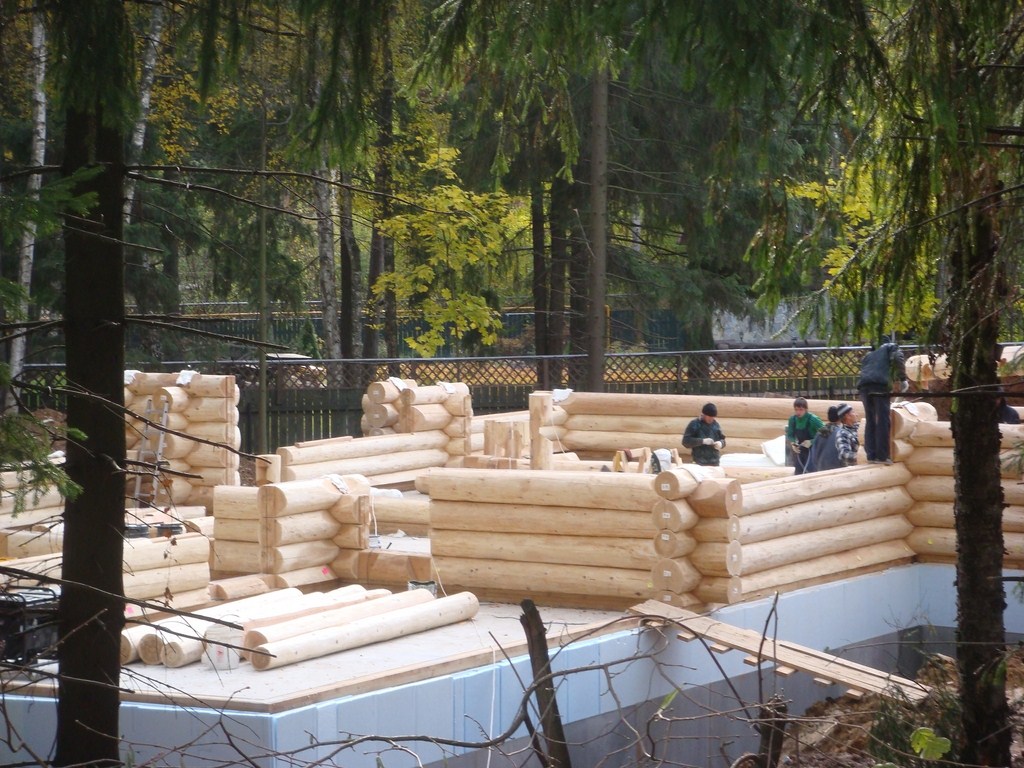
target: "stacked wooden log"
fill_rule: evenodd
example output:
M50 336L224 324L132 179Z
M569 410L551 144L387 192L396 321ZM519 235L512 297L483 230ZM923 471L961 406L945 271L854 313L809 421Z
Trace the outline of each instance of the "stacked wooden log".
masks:
M559 605L622 607L650 594L650 572L656 558L650 548L650 510L657 498L652 486L653 475L546 471L513 472L483 469L444 468L428 470L417 479L417 488L430 496L431 550L437 579L448 592L461 588L489 598L519 601L525 596Z
M214 604L195 611L190 616L170 616L151 622L128 622L121 634L121 663L126 664L138 660L150 665L161 664L175 669L206 659L211 666L224 667L225 651L228 646L241 647L245 627L259 627L285 622L303 621L308 625L316 626L329 618L338 609L363 603L384 596L386 591L371 591L354 585L328 591L304 593L296 588L285 588L248 597ZM237 660L237 654L225 666L232 667ZM214 636L216 643L207 642L207 636Z
M956 537L954 517L955 484L953 474L953 439L950 422L937 420L935 409L924 403L915 403L896 410L893 428L894 442L899 455L914 475L907 483L907 490L914 503L906 515L915 528L906 539L920 561L931 562L956 562ZM1004 546L1004 565L1008 568L1024 568L1024 486L1020 481L1019 451L1024 439L1024 425L1001 424L1002 480L1005 507L1003 511Z
M129 458L145 464L160 459L163 470L144 476L138 490L142 500L129 502L132 506L146 502L162 506L186 505L211 507L214 486L240 484L238 451L241 444L238 416L239 391L233 376L203 374L186 370L179 373L151 373L130 371L125 374L126 438ZM130 496L136 493L136 484L129 480L125 489Z
M413 634L471 619L479 609L478 597L468 592L437 598L425 589L415 589L319 614L316 625L307 620L277 623L246 631L244 643L252 666L257 670L268 670L342 651Z
M681 437L688 423L699 415L709 397L692 395L622 394L573 392L561 398L552 398L549 406L541 396L531 403L531 437L533 441L548 440L551 446L534 445L531 452L541 466L546 455L563 451L573 451L584 457L607 457L619 449L635 447L678 449L686 457L690 452L681 445ZM793 410L791 398L723 397L715 399L718 410L718 421L726 437L725 453L762 453L762 444L783 434ZM811 400L808 408L823 418L832 402ZM850 402L855 412L862 418L863 410L859 402Z
M43 489L37 493L24 486L22 473L12 470L0 473L0 527L5 528L16 526L30 526L38 523L55 522L62 517L64 506L64 499L56 489ZM55 463L62 463L63 457L53 456Z
M367 479L359 475L329 475L306 480L296 480L243 489L217 488L214 505L215 528L214 571L219 574L256 573L268 575L276 587L294 587L331 581L340 578L331 567L333 563L356 558L369 544L370 506L369 501L371 488Z
M210 539L202 534L190 532L169 537L125 539L123 562L125 596L137 600L151 600L162 599L169 595L176 596L176 605L194 605L208 600L207 588L210 580ZM5 561L5 566L30 574L36 574L52 578L61 578L62 554L58 551ZM8 583L28 583L33 581L30 576L20 580L8 579Z
M655 481L658 494L663 498L654 509L654 520L659 527L654 547L662 557L651 574L658 599L679 606L693 600L705 603L730 603L908 562L914 553L904 540L914 528L904 516L913 503L904 486L912 475L901 465L870 465L740 485L733 479L704 478L697 484L685 469L662 472Z

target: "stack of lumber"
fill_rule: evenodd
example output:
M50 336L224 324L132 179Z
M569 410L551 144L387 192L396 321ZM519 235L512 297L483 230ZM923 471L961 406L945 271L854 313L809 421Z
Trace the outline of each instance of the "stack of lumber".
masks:
M905 462L915 476L953 476L954 441L950 421L939 421L934 407L926 402L899 403L893 408L892 439L892 455L894 459ZM1002 477L1007 480L1018 480L1021 476L1017 448L1024 438L1024 426L1001 424Z
M681 469L660 474L655 481L658 494L678 507L683 498L699 519L691 525L694 549L684 558L676 556L674 570L667 561L659 561L654 574L656 581L659 573L683 574L687 580L676 582L691 587L698 600L707 603L730 603L885 568L910 561L914 554L906 540L914 528L905 515L914 503L905 486L912 477L906 466L878 464L854 467L732 486L722 479L706 478L695 488ZM658 598L675 605L682 601L673 595L668 601L659 593ZM692 570L680 565L687 560ZM685 540L678 551L685 551Z
M309 617L286 622L280 622L246 630L243 644L247 650L248 659L257 671L273 669L339 652L421 632L471 619L476 615L480 605L476 596L468 592L437 598L426 589L413 589L358 604L319 613L314 621Z
M618 608L650 595L650 572L656 558L650 547L650 511L657 498L652 486L653 475L614 473L584 473L541 470L523 472L481 469L443 468L428 470L417 479L417 489L430 496L431 548L437 579L447 592L462 588L493 599L518 601L527 596L553 604Z
M429 530L429 500L420 494L405 496L391 489L375 489L364 475L330 476L268 484L257 487L217 487L214 498L214 544L211 566L216 577L256 573L277 588L335 581L405 587L409 581L430 579L429 552L420 554L371 548L371 540L380 540L373 534L402 532L412 535L425 535Z
M213 549L211 557L211 570L215 577L239 574L258 574L262 572L261 553L261 530L260 511L257 500L258 488L245 486L215 486L212 503L213 529Z
M953 474L953 440L950 422L936 420L934 408L924 403L915 403L894 411L894 443L901 458L914 474L905 486L914 503L906 515L915 528L906 539L920 561L953 563L956 559L956 537L954 515L955 484ZM1004 566L1008 568L1024 568L1024 486L1020 482L1019 447L1024 440L1024 425L1000 424L1001 446L1003 458L1002 487L1006 506L1003 511L1004 549Z
M566 451L575 452L586 458L609 456L619 449L635 447L678 449L686 457L690 450L682 448L681 437L689 422L700 415L702 406L710 399L706 396L683 395L592 393L572 392L546 406L543 397L531 402L531 440L543 438L552 446L534 446L531 453L542 464L544 455ZM783 435L789 417L793 414L792 398L720 397L715 400L718 410L718 421L726 438L724 453L762 453L762 443ZM831 401L809 401L810 411L824 418ZM856 412L863 417L863 407L857 402L850 402Z
M19 558L61 552L63 545L64 523L51 520L22 527L0 529L0 557ZM188 531L208 534L206 520L213 520L205 516L205 507L175 507L171 515L156 509L126 510L126 526L134 527L150 538Z
M241 444L238 416L239 391L234 376L204 374L186 370L179 373L151 373L131 371L125 373L126 441L130 459L152 463L152 455L163 433L159 459L165 463L165 471L155 472L141 491L159 504L211 506L214 487L220 485L240 485L238 450ZM135 485L129 481L126 492L133 493ZM162 424L165 406L167 410L166 424ZM147 425L143 419L156 423Z
M654 479L653 487L658 497L652 507L651 516L655 528L654 551L658 558L650 573L653 592L661 602L681 607L703 602L727 602L715 599L717 594L709 594L708 584L715 585L718 578L728 578L738 562L737 512L743 500L740 485L736 479L712 476L713 470L689 465L661 472Z
M308 479L330 474L360 474L368 477L374 486L411 486L416 474L425 468L456 463L473 450L471 395L466 384L439 384L418 387L415 382L394 378L371 383L363 397L363 429L366 436L358 438L346 436L302 443L278 449L275 455L260 456L257 465L257 484Z
M210 579L210 540L202 534L189 532L169 537L125 539L123 562L125 596L137 600L163 599L168 594L177 596L177 605L193 605L207 600L207 590ZM58 552L7 560L4 567L60 579L62 555ZM29 583L33 579L25 578L19 583Z
M370 485L366 478L358 475L331 475L307 480L297 480L241 489L219 488L215 492L214 510L215 526L214 569L217 574L257 573L269 578L275 587L294 587L331 581L338 578L331 566L336 561L345 562L358 556L369 544L369 503Z
M268 623L305 619L315 624L317 618L341 607L354 605L380 597L384 593L368 591L358 586L350 586L324 593L318 592L304 593L296 588L280 589L248 597L214 604L185 615L167 617L149 623L129 622L121 634L121 663L126 664L138 660L150 665L162 664L167 667L178 668L197 662L214 651L204 639L210 634L218 638L218 651L222 651L225 643L240 647L245 625L259 626Z
M64 499L56 489L42 489L38 493L29 489L23 484L24 476L22 472L15 470L0 472L0 527L7 528L14 526L27 526L48 521L55 522L63 515ZM63 462L62 458L52 457L54 461Z

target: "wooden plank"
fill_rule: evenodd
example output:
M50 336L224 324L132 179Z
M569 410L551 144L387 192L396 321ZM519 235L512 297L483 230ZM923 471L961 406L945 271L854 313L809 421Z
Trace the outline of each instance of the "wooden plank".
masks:
M897 688L912 701L922 699L928 692L928 687L907 679L885 673L879 670L790 642L765 638L758 632L743 629L679 608L655 601L648 601L630 609L631 613L642 615L658 615L681 626L680 638L687 639L696 634L707 639L712 648L723 645L751 654L756 662L757 658L811 674L815 681L830 685L838 683L857 690L884 695L893 688Z

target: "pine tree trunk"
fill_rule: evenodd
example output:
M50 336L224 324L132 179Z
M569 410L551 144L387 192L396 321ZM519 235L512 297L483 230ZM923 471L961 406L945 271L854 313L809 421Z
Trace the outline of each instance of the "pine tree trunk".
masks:
M568 240L570 209L569 183L560 177L555 177L551 183L549 216L551 261L547 312L548 320L547 329L548 333L546 345L547 353L551 355L565 355L567 274L568 266ZM549 378L552 387L564 387L564 372L562 363L553 363L549 368Z
M83 490L79 497L66 503L64 517L63 586L59 611L62 642L60 647L55 765L119 766L119 720L120 634L124 621L122 546L124 532L125 442L123 415L124 335L124 250L122 245L125 134L121 115L108 113L98 95L91 99L71 99L67 102L63 174L69 175L82 168L99 163L102 169L92 180L82 183L78 191L96 193L96 204L85 217L70 216L64 223L66 294L65 321L68 426L84 433L85 439L67 441L66 472ZM76 35L78 44L96 50L114 46L131 35L125 6L116 0L57 6L65 40ZM100 71L79 71L83 83L104 83L108 93L129 93L130 61L120 61L124 68L111 67L109 57ZM130 42L123 43L122 50L130 50Z
M352 193L348 185L350 178L343 172L340 178L342 185L340 197L339 237L340 247L339 261L340 265L340 299L341 311L339 324L341 359L351 359L357 357L356 348L356 319L358 312L360 254L354 231L352 207Z
M376 108L377 136L376 143L375 191L377 195L376 214L371 236L370 259L367 289L367 324L364 328L364 356L377 357L381 327L383 331L386 357L397 357L397 313L393 292L388 291L383 295L374 294L375 282L394 265L393 249L390 239L379 230L377 222L389 219L392 212L392 173L394 90L395 85L390 43L390 28L386 23L380 31L383 60L378 89Z
M544 198L543 189L539 177L535 177L531 182L530 194L531 204L531 227L532 241L531 245L533 266L532 277L532 288L534 308L534 353L541 356L549 354L548 347L548 333L547 312L549 300L549 269L545 246L545 231ZM546 365L538 373L539 389L546 390L551 388L546 375Z
M609 87L609 70L602 66L595 74L592 87L591 124L591 154L589 241L590 260L587 278L587 319L586 338L587 366L586 389L592 392L604 391L605 338L607 327L606 316L607 219L608 111Z
M965 746L959 760L968 765L1009 766L1011 737L1003 664L1005 647L1004 613L1006 606L1002 576L1003 544L1002 521L1003 497L1000 475L1000 435L994 398L964 396L955 401L951 421L954 438L955 518L957 537L957 655ZM993 230L994 204L974 214L961 216L958 229L959 241L951 258L953 306L958 310L952 317L954 390L969 392L998 389L996 368L999 316L991 307L1001 305L1004 281L996 254L999 241ZM966 194L965 199L985 199L983 194Z

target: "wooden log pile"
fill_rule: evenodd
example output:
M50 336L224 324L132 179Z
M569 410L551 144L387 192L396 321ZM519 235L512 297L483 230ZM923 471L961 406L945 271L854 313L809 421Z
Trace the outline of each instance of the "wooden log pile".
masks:
M214 486L240 484L238 451L241 444L238 416L239 391L234 376L204 374L187 370L177 373L153 373L130 371L125 373L126 439L129 460L152 464L156 451L163 463L161 470L145 476L140 489L143 501L128 500L131 506L145 502L164 507L179 505L211 507ZM134 494L136 485L130 477L125 490L130 495Z
M56 489L44 489L37 493L24 486L22 474L15 470L0 472L0 527L7 528L18 526L28 526L47 522L54 523L61 519L64 508L64 499ZM62 463L63 457L52 457L56 463Z
M363 397L363 438L345 436L301 443L279 448L275 454L258 457L256 482L260 484L312 479L329 474L360 474L368 478L374 486L402 487L411 485L416 473L428 467L457 463L472 450L472 405L468 387L463 384L440 384L419 387L415 382L395 378L371 383Z
M295 587L353 577L351 565L369 545L371 485L362 475L326 475L321 477L268 484L252 488L217 488L214 497L215 541L213 567L216 574L263 574L277 587ZM343 567L340 574L333 569L335 563Z
M894 410L893 438L896 450L913 474L906 486L913 503L906 516L915 528L906 540L920 561L954 563L957 557L954 512L955 486L953 474L953 439L950 422L937 420L935 409L926 403L914 403ZM1024 485L1020 483L1019 447L1024 441L1024 425L1001 424L1002 484L1005 505L1003 513L1004 547L1004 568L1024 568Z
M471 619L479 609L478 597L466 591L437 599L425 589L415 589L321 614L315 628L307 621L274 624L246 632L244 644L248 650L248 658L256 670L268 670L342 651L413 634Z
M189 532L168 537L125 539L123 560L125 596L137 600L161 600L170 595L174 596L176 606L199 604L206 601L210 579L210 539L201 533ZM6 567L32 574L54 578L61 577L62 554L59 550L4 561ZM34 579L26 577L20 580L8 578L7 583L32 583Z
M629 394L573 392L557 399L548 393L535 393L536 400L531 400L531 451L538 466L543 466L548 455L565 451L577 452L583 458L608 458L616 451L634 447L677 449L685 459L690 452L681 445L681 438L687 424L699 415L709 397L693 395ZM762 453L762 443L778 437L785 432L787 420L793 413L792 398L723 397L715 399L718 410L718 420L726 437L725 453ZM809 409L823 418L833 401L809 401ZM851 405L861 418L864 410L859 402L853 401Z
M697 483L685 468L661 473L654 484L661 499L654 508L655 549L661 557L651 574L657 600L683 606L690 602L730 603L908 562L914 553L904 540L914 528L904 516L913 503L904 486L912 475L901 465L869 465L740 485L729 478L703 478Z
M652 487L652 475L612 473L582 473L545 470L518 472L482 469L442 468L427 471L417 479L417 489L430 496L431 548L436 578L447 592L462 588L493 599L517 601L528 595L551 604L622 607L650 594L650 570L656 558L650 548L650 508L657 498Z

